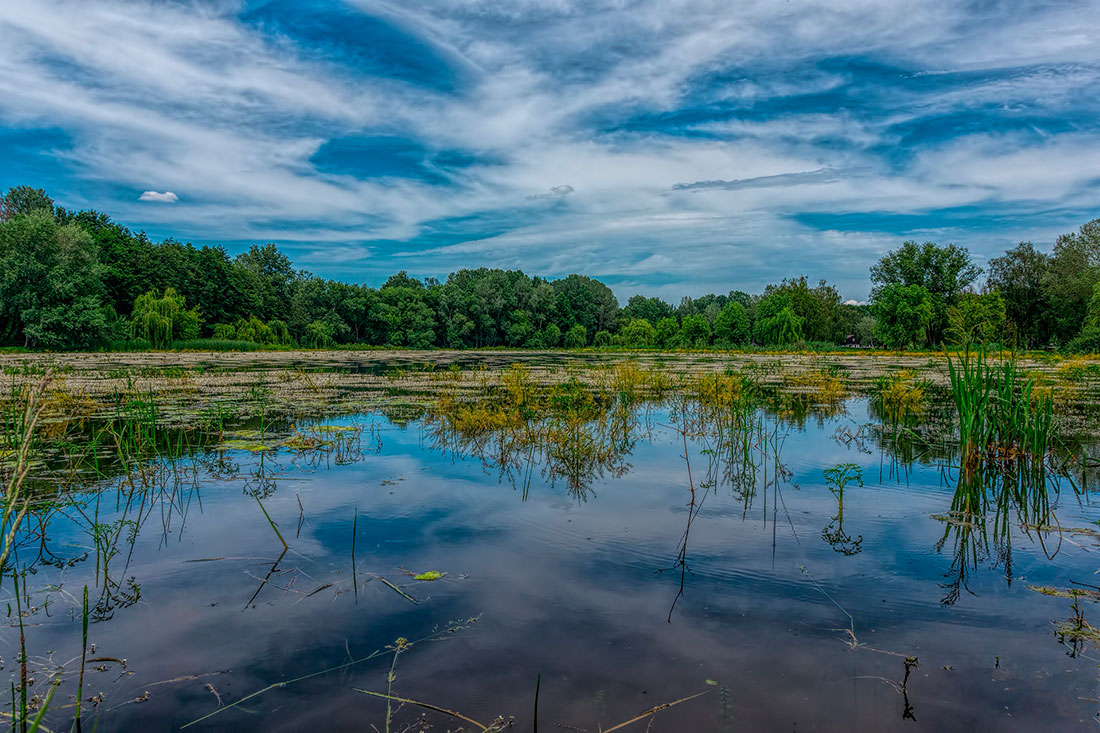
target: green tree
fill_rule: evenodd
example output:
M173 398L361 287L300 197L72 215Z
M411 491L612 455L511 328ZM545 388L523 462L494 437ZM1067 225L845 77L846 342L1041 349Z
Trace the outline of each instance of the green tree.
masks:
M274 343L281 345L289 345L293 344L293 339L289 331L288 325L283 320L275 319L269 322L268 326L274 337Z
M722 345L742 345L748 343L751 337L750 321L746 309L740 302L731 301L721 310L715 319L713 326L715 342Z
M260 246L253 244L247 252L237 256L236 262L248 276L250 297L259 316L268 319L283 318L287 316L291 285L295 278L295 274L292 263L286 255L279 251L275 244L270 243Z
M790 294L782 292L775 292L762 298L757 305L756 316L753 326L753 338L759 345L778 346L790 345L800 342L803 338L803 329L804 319L796 314L791 304Z
M516 309L512 313L506 325L505 330L508 346L521 346L529 340L534 330L531 324L528 312L521 309Z
M620 335L624 346L635 348L643 348L652 347L657 341L657 331L650 321L644 318L632 318L622 325L620 329Z
M102 300L103 290L97 253L89 235L78 226L71 224L60 225L46 210L33 210L29 213L19 213L0 225L0 337L4 342L51 348L87 347L101 341L107 327L107 313Z
M277 342L277 336L273 329L254 315L246 319L239 319L234 325L236 339L259 344L273 344Z
M1093 354L1100 354L1100 327L1086 327L1078 336L1073 339L1066 345L1065 350L1072 353Z
M647 298L641 295L634 295L629 298L627 305L622 311L622 317L627 320L643 319L653 324L666 317L673 315L674 309L670 304L656 297Z
M386 323L387 341L394 345L415 348L427 348L433 344L435 337L435 314L428 302L427 292L421 282L408 276L406 272L402 272L390 277L379 291L383 317Z
M5 222L19 215L25 215L37 212L45 212L52 217L54 213L54 203L43 189L34 189L29 186L21 185L9 189L0 199L0 222Z
M1096 283L1087 310L1084 325L1080 333L1066 345L1066 350L1075 353L1100 353L1100 283Z
M964 293L959 296L955 304L948 311L948 335L959 344L968 345L973 342L987 343L1000 340L1004 327L1006 316L1005 302L999 292L994 291L986 294Z
M572 326L564 336L563 346L568 349L575 348L583 348L587 342L587 335L585 327L578 323Z
M199 333L200 317L197 311L187 309L185 298L172 288L167 288L162 295L153 289L136 298L132 311L131 328L133 337L148 340L155 348L162 348L174 341L198 338Z
M655 341L657 346L663 349L670 349L676 346L679 333L679 326L675 318L671 317L666 317L659 320L655 326Z
M709 345L711 334L711 327L705 316L697 313L684 318L680 326L679 341L683 346L701 348Z
M933 315L932 298L926 288L920 285L908 286L894 283L885 286L877 293L873 309L875 321L874 332L875 338L883 345L889 348L904 348L918 344L924 343L927 329Z
M1089 303L1086 314L1085 323L1085 327L1100 327L1100 281L1094 287Z
M328 348L334 344L333 331L331 324L321 321L314 321L306 326L302 339L302 345L308 348Z
M947 327L947 309L954 304L957 297L977 279L982 271L972 263L968 250L953 244L943 245L927 242L921 244L907 240L900 248L889 253L870 269L871 279L875 286L872 292L872 302L877 300L881 291L890 285L921 286L927 292L932 313L926 328L928 341L933 344L941 342Z
M860 346L873 346L875 343L874 335L875 321L874 317L870 315L863 315L854 325L853 332Z
M618 303L610 288L595 279L571 273L568 277L552 282L557 299L556 303L561 325L568 328L577 323L585 328L586 333L593 333L599 330L616 330L619 312Z
M796 315L792 307L786 305L773 315L763 318L758 318L755 325L755 329L758 341L765 345L790 345L795 344L803 340L802 325L804 320Z
M1051 305L1043 283L1050 268L1050 257L1036 250L1032 242L1023 242L1000 257L991 259L987 284L990 289L998 291L1004 299L1006 316L1020 342L1026 347L1048 343L1051 335Z
M1065 343L1076 335L1081 328L1094 287L1100 280L1100 218L1084 224L1077 233L1058 236L1048 269L1043 278L1043 288L1049 302L1053 323L1053 334L1058 341Z
M543 330L541 340L543 347L551 349L557 347L561 343L562 335L559 327L555 324L551 323Z
M806 275L798 278L785 279L780 285L769 285L765 290L764 296L781 295L787 298L786 302L801 320L801 331L805 339L815 341L829 341L836 342L842 340L847 334L842 327L842 302L838 291L823 280L815 287L810 288Z

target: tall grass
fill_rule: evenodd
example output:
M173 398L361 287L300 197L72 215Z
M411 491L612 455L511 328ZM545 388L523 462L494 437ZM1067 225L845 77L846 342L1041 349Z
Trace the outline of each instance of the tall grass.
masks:
M50 379L48 373L37 385L28 392L24 409L19 412L17 404L10 409L10 415L5 421L12 440L12 466L5 487L0 525L0 579L4 574L8 558L14 544L16 535L30 507L30 498L25 496L24 487L31 463L35 432L44 407L42 396Z
M1014 355L992 365L983 349L973 352L968 349L953 359L947 354L948 370L952 394L958 415L958 436L963 466L974 467L986 460L1021 462L1037 467L1042 465L1053 446L1055 435L1053 398L1052 394L1036 389L1033 377L1020 380Z

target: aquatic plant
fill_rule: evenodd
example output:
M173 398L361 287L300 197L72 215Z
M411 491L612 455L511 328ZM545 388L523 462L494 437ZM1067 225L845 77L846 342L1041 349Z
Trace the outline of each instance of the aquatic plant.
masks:
M816 368L792 374L786 380L787 385L793 394L801 396L805 399L816 404L835 405L845 398L847 393L844 379L836 369L824 368Z
M871 393L874 404L888 423L895 426L906 425L915 418L920 416L925 410L930 385L927 380L919 380L912 370L906 369L874 378Z
M833 547L835 551L848 556L858 554L862 549L863 537L860 535L853 537L844 530L844 492L847 485L854 482L863 487L862 469L857 464L849 463L842 463L823 471L826 482L830 492L837 498L837 513L829 524L822 532L822 539Z
M1042 465L1056 438L1052 395L1047 391L1036 391L1034 378L1029 376L1018 384L1016 359L1011 355L996 366L990 364L983 348L973 352L968 349L954 359L947 355L948 370L952 394L957 412L958 438L963 465L972 468L984 460L1024 461Z
M0 462L7 476L0 520L0 580L4 575L8 558L14 545L16 536L30 508L31 500L24 490L32 459L36 430L43 411L42 396L49 382L48 372L35 388L27 392L24 410L20 412L14 409L6 420L9 438L13 442L7 452L12 459L10 468Z

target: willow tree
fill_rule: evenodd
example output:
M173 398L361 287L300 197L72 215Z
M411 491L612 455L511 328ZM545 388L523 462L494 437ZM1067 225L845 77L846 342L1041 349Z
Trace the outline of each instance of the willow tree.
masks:
M200 317L196 310L186 308L185 298L172 288L167 288L161 296L156 290L151 290L139 296L135 301L131 321L131 329L133 337L147 340L156 348L167 346L174 341L198 338Z
M762 298L758 304L753 329L753 337L759 345L789 345L803 340L803 331L804 319L796 314L789 296L785 293L773 293Z

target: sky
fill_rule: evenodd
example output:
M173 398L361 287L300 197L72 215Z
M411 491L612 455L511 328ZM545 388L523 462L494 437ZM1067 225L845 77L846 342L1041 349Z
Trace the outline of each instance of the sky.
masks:
M1100 215L1100 9L1093 2L836 0L428 0L405 2L283 0L257 1L0 0L0 188L22 184L45 188L61 206L101 210L135 231L241 251L253 243L277 242L299 266L322 276L377 285L395 271L441 278L462 267L499 267L557 278L576 271L606 281L623 302L634 293L667 298L740 289L757 293L768 283L798 274L835 283L845 298L866 299L870 264L906 239L961 243L981 264L1022 240L1048 250L1056 237Z

